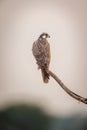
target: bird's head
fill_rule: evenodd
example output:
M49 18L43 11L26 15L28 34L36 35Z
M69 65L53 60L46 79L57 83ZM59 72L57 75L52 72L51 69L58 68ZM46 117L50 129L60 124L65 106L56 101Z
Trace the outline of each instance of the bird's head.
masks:
M43 33L38 37L42 39L43 38L50 38L49 34L47 33Z

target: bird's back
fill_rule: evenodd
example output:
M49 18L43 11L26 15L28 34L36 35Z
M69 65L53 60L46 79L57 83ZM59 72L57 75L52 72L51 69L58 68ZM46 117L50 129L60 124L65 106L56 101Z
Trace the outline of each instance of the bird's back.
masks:
M50 56L51 58L50 53L50 46L46 39L45 39L41 41L38 40L33 43L33 47L32 48L33 54L36 60L38 65L41 66L49 67L50 61Z
M50 46L47 40L45 39L47 38L41 38L43 39L39 39L33 43L32 51L35 58L37 62L38 66L38 68L42 69L41 70L44 83L48 83L49 79L49 73L48 73L50 61L50 56L51 58L50 53Z

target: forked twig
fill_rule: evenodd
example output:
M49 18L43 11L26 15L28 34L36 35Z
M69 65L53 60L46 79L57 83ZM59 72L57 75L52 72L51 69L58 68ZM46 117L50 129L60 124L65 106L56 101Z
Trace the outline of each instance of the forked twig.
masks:
M72 97L77 100L84 103L85 104L87 104L87 98L81 97L81 96L76 94L66 87L62 81L57 77L59 76L56 76L53 72L49 70L49 75L62 87L66 93L67 93Z

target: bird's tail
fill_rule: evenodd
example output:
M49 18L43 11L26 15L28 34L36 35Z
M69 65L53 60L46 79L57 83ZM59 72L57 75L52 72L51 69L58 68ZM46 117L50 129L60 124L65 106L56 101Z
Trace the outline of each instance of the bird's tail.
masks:
M46 70L45 68L41 68L41 69L43 80L44 83L48 83L49 81L49 76L50 76Z

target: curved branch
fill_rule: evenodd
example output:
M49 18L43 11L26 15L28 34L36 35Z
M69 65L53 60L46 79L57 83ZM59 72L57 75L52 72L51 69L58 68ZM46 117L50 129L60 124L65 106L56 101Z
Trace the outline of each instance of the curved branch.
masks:
M62 87L66 93L67 93L72 97L77 100L84 103L85 104L87 104L87 98L81 97L81 96L76 94L66 87L62 81L57 77L59 76L57 76L52 72L49 70L49 75Z

